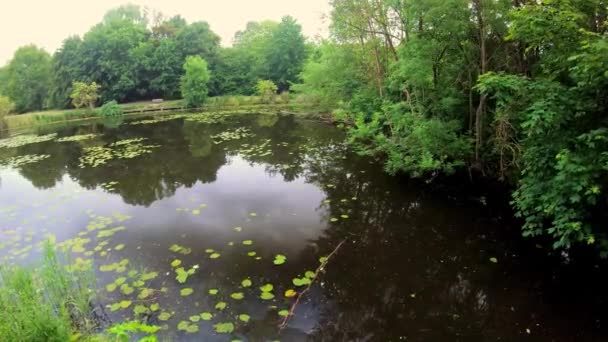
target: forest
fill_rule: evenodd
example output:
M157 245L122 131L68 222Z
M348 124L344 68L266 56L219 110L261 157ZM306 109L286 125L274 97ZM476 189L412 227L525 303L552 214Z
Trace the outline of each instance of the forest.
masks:
M589 244L608 257L608 233L602 226L608 214L608 116L608 0L331 0L330 37L316 40L304 38L299 24L290 16L278 21L251 22L235 36L231 47L221 47L219 38L205 22L188 23L179 16L167 18L159 14L150 16L135 5L125 5L107 13L102 21L81 37L69 37L53 55L33 45L20 48L0 73L0 107L12 106L19 113L50 108L71 107L74 82L97 83L100 89L98 104L114 101L122 103L157 98L173 99L183 97L187 58L193 70L207 70L197 84L205 87L205 96L252 95L260 81L272 81L271 91L296 93L300 100L315 104L320 112L329 113L347 129L349 143L360 153L381 159L388 174L402 174L437 182L443 175L468 174L472 180L482 177L502 182L512 189L512 207L522 222L524 236L537 236L551 240L555 249Z

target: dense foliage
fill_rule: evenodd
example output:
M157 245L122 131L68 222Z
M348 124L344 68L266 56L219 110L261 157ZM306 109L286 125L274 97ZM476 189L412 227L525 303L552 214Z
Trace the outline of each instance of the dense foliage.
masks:
M206 61L198 56L189 56L183 66L185 73L181 78L181 89L182 95L188 107L192 107L194 108L199 107L204 103L208 93L208 84L210 77Z
M72 92L70 96L72 100L72 103L75 108L79 108L84 107L93 108L95 105L99 97L99 92L100 86L94 82L87 84L83 82L74 82L72 88Z
M182 97L180 90L180 80L184 73L183 64L188 56L197 56L207 61L210 74L207 95L253 95L257 80L272 80L282 90L288 90L292 83L299 82L299 75L306 60L308 49L299 24L291 17L284 17L280 22L268 21L248 23L246 29L236 34L233 47L227 48L220 47L220 39L205 22L188 23L180 16L166 18L160 13L152 15L135 5L124 5L109 11L100 22L81 37L75 36L67 38L53 56L34 46L27 46L18 50L8 65L0 69L0 94L7 96L15 103L17 112L24 112L52 108L67 108L72 106L71 97L74 82L89 83L94 82L100 86L100 99L102 103L110 101L127 102L157 98L174 99Z
M607 213L608 127L606 113L608 102L608 2L604 0L577 1L573 0L512 1L506 0L447 0L381 1L332 0L331 38L316 48L305 66L301 77L304 83L294 88L326 108L333 109L336 117L352 124L350 139L360 152L385 158L387 172L405 172L417 177L464 170L499 179L515 186L513 205L524 221L524 235L550 235L556 247L568 247L574 243L596 244L608 251L608 235L600 226Z

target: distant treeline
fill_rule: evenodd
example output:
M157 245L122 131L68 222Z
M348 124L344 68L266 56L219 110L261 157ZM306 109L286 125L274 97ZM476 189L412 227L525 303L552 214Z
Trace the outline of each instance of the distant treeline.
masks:
M74 82L96 82L100 87L100 101L104 103L110 101L127 102L157 98L173 99L180 96L180 78L184 73L184 63L187 56L199 56L207 61L211 77L208 87L210 96L230 94L251 95L258 80L272 80L280 91L288 90L291 83L296 81L306 59L308 49L299 24L291 17L284 17L280 22L268 21L248 23L245 29L235 35L232 48L220 47L220 37L212 31L206 22L187 23L180 15L169 18L157 13L151 19L146 12L136 5L124 5L108 12L101 23L97 24L81 37L77 36L68 37L52 56L42 49L32 45L25 46L18 49L9 63L0 70L0 94L11 99L17 112L23 112L54 108L67 108L71 106L71 94Z

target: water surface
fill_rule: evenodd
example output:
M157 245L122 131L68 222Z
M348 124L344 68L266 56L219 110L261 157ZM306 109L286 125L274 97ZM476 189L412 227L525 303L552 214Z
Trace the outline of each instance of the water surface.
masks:
M567 261L534 242L520 240L516 225L507 223L487 201L464 193L436 192L427 186L386 175L377 162L354 155L345 144L342 131L325 124L272 115L242 115L222 118L189 120L182 118L109 124L91 123L56 129L56 136L15 147L0 147L0 162L23 155L48 156L37 162L0 168L0 255L9 262L27 263L38 256L38 242L50 238L71 251L77 263L91 259L96 270L101 304L107 306L129 299L131 306L114 311L107 307L104 312L110 322L133 318L135 305L160 308L138 316L150 323L166 326L161 335L183 341L270 341L520 341L600 341L608 338L604 323L606 281L600 264ZM302 291L306 286L295 286L292 280L318 268L320 258L328 255L343 242L302 298L287 326L280 330L281 311L290 309L297 297L285 297L286 290ZM96 166L82 161L92 147L111 154L109 159ZM231 334L215 333L213 324L232 323L235 329ZM183 284L176 279L177 268L192 270ZM272 284L272 299L260 299L265 284ZM60 141L63 137L91 135L78 141ZM273 262L278 254L287 258L280 266ZM209 322L198 318L203 312L214 316ZM226 302L226 309L216 309L218 302ZM180 296L184 289L193 289L190 295ZM142 273L152 277L141 284ZM124 268L117 267L122 260L129 260ZM122 293L121 284L130 285ZM158 319L165 312L168 320Z

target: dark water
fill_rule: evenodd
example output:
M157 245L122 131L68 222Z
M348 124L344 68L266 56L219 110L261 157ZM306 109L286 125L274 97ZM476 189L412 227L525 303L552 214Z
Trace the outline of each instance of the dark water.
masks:
M0 170L0 252L7 262L26 262L38 256L38 243L50 236L83 260L92 259L97 271L100 301L105 305L131 299L129 308L106 312L112 322L134 317L134 306L158 304L161 309L143 316L150 324L167 325L162 335L174 340L209 341L249 340L322 341L607 341L605 281L603 265L556 256L545 247L520 238L516 226L503 222L502 212L485 203L491 200L459 192L434 191L429 187L385 175L380 165L349 152L341 132L331 126L282 116L232 116L218 123L178 119L141 125L119 124L109 125L93 124L57 129L58 137L95 133L91 139L72 142L47 141L0 149L0 160L25 154L50 155L47 159L15 168L5 167ZM153 146L150 153L127 159L115 158L98 167L79 166L84 149L134 138L147 138L139 145ZM287 326L281 330L279 311L289 309L296 298L285 298L285 290L303 291L291 281L318 267L320 257L329 255L340 243L344 242L302 298ZM127 296L118 289L108 293L106 286L123 276L135 291ZM184 270L194 269L184 284L178 283L172 262L178 258ZM215 334L213 324L233 322L233 334ZM125 270L101 272L100 267L127 259ZM245 136L231 135L226 142L216 134L244 127ZM272 284L274 299L262 300L260 285ZM190 322L189 317L207 312L215 316L209 321ZM137 287L142 272L158 272L158 276ZM191 334L177 329L182 320L200 331ZM277 253L288 257L282 265L272 263ZM123 226L111 236L99 237L100 232ZM169 250L172 244L191 251L187 254ZM143 288L154 290L151 295L137 299ZM161 312L171 313L169 321L158 320ZM180 290L191 287L193 294L181 297ZM214 308L219 301L228 304L224 311ZM252 281L250 288L240 285L245 278ZM230 298L232 293L243 293L244 299ZM246 324L238 318L244 314L250 318ZM209 295L209 289L219 289L218 295Z

